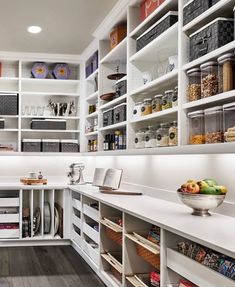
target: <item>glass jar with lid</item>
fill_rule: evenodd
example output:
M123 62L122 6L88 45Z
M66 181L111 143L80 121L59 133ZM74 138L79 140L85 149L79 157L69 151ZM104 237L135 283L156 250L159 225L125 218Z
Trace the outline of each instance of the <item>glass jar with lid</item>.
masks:
M133 118L137 118L141 116L141 112L142 104L144 103L140 102L136 102L133 110Z
M149 126L147 131L145 133L145 148L153 148L157 146L156 137L156 132L159 127L160 126Z
M178 126L177 121L172 121L174 122L170 123L169 134L169 146L174 146L178 145Z
M148 98L144 100L142 104L141 111L141 116L143 116L148 115L152 113L152 99L150 98Z
M145 148L145 131L146 133L148 129L144 128L145 129L141 129L136 132L134 141L134 145L136 149L137 149Z
M165 90L164 96L162 98L162 110L169 109L167 108L172 108L172 103L174 91L172 90L167 90L166 92Z
M172 107L176 107L178 104L178 87L177 85L174 89L174 91L172 101Z
M199 100L201 97L201 72L200 68L194 68L187 71L188 80L187 95L188 101L192 101Z
M217 62L213 61L212 61L204 63L200 66L201 70L201 98L206 98L217 94L218 92L218 66Z
M189 144L193 145L198 144L204 144L205 142L205 134L204 117L204 113L203 109L198 111L188 113L189 125Z
M209 144L214 143L219 143L223 142L223 111L222 106L215 106L217 107L209 108L204 110L205 116L205 143Z
M223 105L223 113L224 129L223 127L224 133L224 138L225 142L235 142L235 102L234 102L232 103L231 103Z
M170 127L169 123L161 123L159 129L157 131L157 146L160 147L167 147L169 144L169 127Z
M229 91L234 89L234 78L235 72L234 74L235 64L235 55L232 53L228 53L218 58L219 70L219 91L220 93Z
M158 94L160 95L155 95L152 101L152 112L155 113L153 112L158 112L162 110L162 94Z

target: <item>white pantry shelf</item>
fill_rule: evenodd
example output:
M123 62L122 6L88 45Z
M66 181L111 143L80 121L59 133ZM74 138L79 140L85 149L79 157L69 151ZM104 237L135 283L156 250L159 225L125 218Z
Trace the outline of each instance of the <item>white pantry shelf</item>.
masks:
M119 104L120 103L125 102L127 98L127 94L126 94L124 95L123 95L115 99L100 106L99 109L102 110L110 108L115 106Z
M19 118L19 115L0 115L0 118Z
M120 128L122 128L126 127L127 123L125 120L124 122L122 122L115 124L100 128L99 131L103 131L112 130Z
M28 129L21 129L22 132L37 133L41 133L39 132L44 133L80 133L80 131L78 130L44 130Z
M86 81L93 81L97 75L99 71L99 69L98 67L95 71L86 78Z
M90 132L85 134L85 136L90 137L90 136L94 136L98 135L98 131L93 131L95 132Z
M93 93L87 97L86 96L86 101L93 101L97 99L98 100L99 91L97 91Z
M92 113L85 116L86 120L87 119L98 117L98 111L96 111Z
M1 81L4 82L15 82L19 81L19 78L17 77L0 77L0 83Z
M127 37L126 37L115 47L105 56L100 60L100 64L108 63L113 62L119 61L126 62L127 52Z
M72 120L78 120L81 118L78 116L31 116L33 115L28 116L22 115L21 118L26 119L37 119L35 118L42 119L57 119Z
M33 96L58 96L75 97L79 97L80 95L79 93L75 93L59 92L32 92L34 91L30 92L25 91L21 92L21 95L26 96L26 95Z
M5 129L0 129L0 132L18 132L19 130L18 129L4 128Z
M25 83L36 83L38 84L45 83L54 85L59 84L63 84L67 85L78 84L80 83L80 80L73 80L67 79L63 80L59 79L45 79L29 78L21 78L21 81Z

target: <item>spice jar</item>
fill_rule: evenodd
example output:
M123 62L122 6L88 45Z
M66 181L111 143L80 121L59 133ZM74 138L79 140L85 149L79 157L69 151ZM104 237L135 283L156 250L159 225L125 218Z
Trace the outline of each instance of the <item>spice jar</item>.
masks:
M169 132L169 146L174 146L178 145L178 126L177 121L173 121L170 125Z
M145 133L145 148L153 148L157 146L156 137L156 131L159 127L156 128L155 126L149 126L147 131Z
M189 144L193 144L191 145L198 144L204 144L205 142L205 137L204 118L204 113L205 112L202 110L197 111L188 113L189 123Z
M234 87L234 78L235 72L234 74L235 62L235 55L232 53L228 53L218 58L219 68L219 91L220 93L229 91L233 89Z
M209 108L204 110L205 116L205 141L207 144L214 143L219 143L223 142L223 113L222 106L216 106L218 107Z
M192 101L199 100L201 97L201 70L198 68L194 68L187 71L188 81L187 95L188 101Z
M234 102L232 103L231 103L223 105L223 110L224 128L224 138L225 142L235 142L235 102Z
M157 146L160 147L165 147L169 145L169 129L170 125L167 123L162 123L161 122L160 127L157 131Z
M149 129L140 129L140 130L136 132L135 137L134 144L136 149L146 148L145 147L145 132Z
M217 62L213 61L211 61L206 63L205 63L200 66L201 70L201 98L206 98L217 94L218 92L218 66Z
M137 117L136 118L140 116L141 116L141 114L142 102L136 102L133 110L133 117Z
M141 116L143 116L148 115L152 113L152 99L150 98L148 98L144 100L141 108Z
M174 90L174 92L172 100L172 107L176 107L178 104L178 86L176 86Z
M164 96L162 98L162 110L169 109L167 108L172 108L172 103L174 91L172 90L167 90L166 92L165 90Z
M161 94L159 95L155 95L152 101L152 112L155 113L153 112L158 112L162 110L162 96Z

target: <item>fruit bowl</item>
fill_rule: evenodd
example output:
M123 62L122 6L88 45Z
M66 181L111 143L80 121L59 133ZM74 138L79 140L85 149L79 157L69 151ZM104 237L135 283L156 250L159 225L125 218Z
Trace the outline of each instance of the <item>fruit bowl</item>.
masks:
M210 209L213 209L217 207L222 204L224 200L226 195L224 194L220 195L202 194L197 193L197 194L176 191L181 201L187 206L193 209L192 215L201 216L212 216L209 212Z

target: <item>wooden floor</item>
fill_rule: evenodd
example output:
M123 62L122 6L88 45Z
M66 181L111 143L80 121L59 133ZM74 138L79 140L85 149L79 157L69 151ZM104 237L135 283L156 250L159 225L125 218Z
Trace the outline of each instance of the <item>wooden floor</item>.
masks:
M105 286L92 270L71 246L51 246L47 247L12 247L8 248L4 247L0 247L0 287L103 287Z

